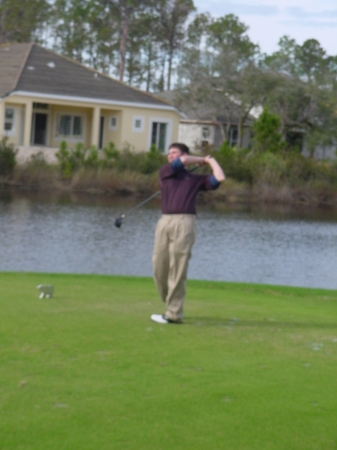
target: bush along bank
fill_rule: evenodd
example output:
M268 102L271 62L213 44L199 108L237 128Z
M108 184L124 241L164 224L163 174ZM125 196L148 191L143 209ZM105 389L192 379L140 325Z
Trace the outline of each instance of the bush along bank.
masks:
M337 161L318 161L302 156L298 151L282 148L278 151L237 149L225 143L216 151L211 152L224 169L227 179L218 190L211 195L205 194L200 196L200 200L234 204L268 203L273 204L301 204L311 206L325 206L337 208ZM9 162L6 172L2 171L0 175L1 184L14 187L43 190L57 189L98 194L147 196L159 189L158 170L167 161L165 156L154 146L147 152L134 153L127 146L120 152L112 143L101 152L94 147L86 150L81 144L72 150L63 142L57 155L58 163L53 165L46 162L42 152L34 156L24 165L15 165L15 149L11 148L6 157ZM197 173L207 173L208 167L201 167Z

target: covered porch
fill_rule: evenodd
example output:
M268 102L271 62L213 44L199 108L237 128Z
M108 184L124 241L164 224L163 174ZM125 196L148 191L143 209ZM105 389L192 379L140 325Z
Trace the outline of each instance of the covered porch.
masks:
M60 104L55 102L41 103L28 100L23 101L7 98L9 100L0 102L0 124L3 124L3 135L8 137L13 144L25 148L31 147L38 148L59 148L61 142L66 141L69 147L75 147L79 142L86 147L94 146L101 149L110 142L119 143L121 114L121 110L103 108L96 106Z

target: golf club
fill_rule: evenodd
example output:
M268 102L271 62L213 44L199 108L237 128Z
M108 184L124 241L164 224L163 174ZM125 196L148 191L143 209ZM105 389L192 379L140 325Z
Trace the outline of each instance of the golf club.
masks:
M122 226L122 222L125 217L148 202L157 196L161 193L161 190L159 190L153 194L149 197L140 203L123 214L115 220L115 225L118 229L119 228ZM189 171L192 172L199 168L200 166L198 165L196 166L195 166Z

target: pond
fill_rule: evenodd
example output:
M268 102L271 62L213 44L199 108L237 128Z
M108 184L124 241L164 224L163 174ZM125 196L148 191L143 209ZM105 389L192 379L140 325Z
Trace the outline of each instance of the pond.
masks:
M112 274L143 276L152 276L151 257L155 226L160 214L158 199L136 211L126 219L119 230L113 225L117 217L140 201L133 198L114 198L64 194L44 195L7 192L0 194L0 271L19 271ZM198 213L198 234L189 268L189 278L228 281L233 281L337 289L337 212L274 210L239 210L217 209L201 206Z

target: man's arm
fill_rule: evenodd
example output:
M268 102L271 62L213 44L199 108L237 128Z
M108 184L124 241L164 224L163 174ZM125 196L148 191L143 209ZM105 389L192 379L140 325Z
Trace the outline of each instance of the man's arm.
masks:
M218 163L213 157L209 155L205 157L191 156L192 155L183 154L180 158L181 162L186 166L196 164L202 165L207 164L211 167L214 176L218 182L221 182L225 180L225 175L221 167Z
M204 158L205 165L206 164L208 164L211 168L214 176L217 180L220 183L225 180L225 175L220 165L219 164L212 156L209 155Z

